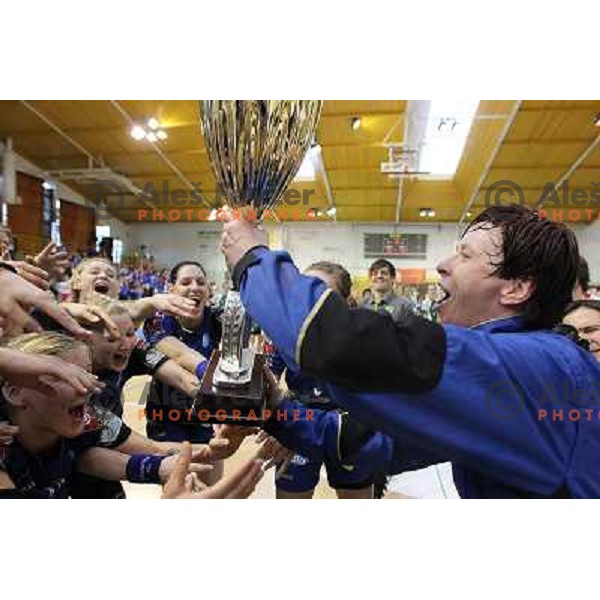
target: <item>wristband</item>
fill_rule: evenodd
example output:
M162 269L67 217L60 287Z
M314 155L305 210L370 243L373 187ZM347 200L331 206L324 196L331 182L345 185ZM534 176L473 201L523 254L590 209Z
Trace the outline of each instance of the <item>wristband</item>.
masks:
M143 342L139 344L140 357L141 355L143 358L143 363L146 373L153 376L163 364L169 360L169 357L154 346Z
M151 483L160 484L159 471L162 461L167 457L158 455L146 454L135 454L130 456L126 468L126 477L128 482L135 483Z
M203 380L202 379L208 366L209 362L208 360L204 360L198 364L195 370L195 373L199 380Z

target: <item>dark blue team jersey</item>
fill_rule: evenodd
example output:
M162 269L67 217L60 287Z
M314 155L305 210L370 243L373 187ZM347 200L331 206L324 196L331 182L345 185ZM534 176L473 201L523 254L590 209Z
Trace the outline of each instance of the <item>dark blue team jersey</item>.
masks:
M190 348L200 353L208 359L212 353L219 345L221 338L221 325L216 313L207 306L204 310L202 323L199 328L192 330L185 329L176 318L168 315L162 315L159 329L149 337L148 342L154 345L166 337L175 337Z
M160 441L181 441L188 440L194 443L206 443L213 435L212 425L196 423L192 425L183 423L169 421L169 410L174 408L182 412L193 407L194 400L180 391L154 380L151 387L146 406L147 426L147 435L152 439ZM222 329L216 312L205 306L202 324L196 330L184 329L176 318L164 314L161 319L160 328L149 337L149 344L155 344L167 337L173 337L179 340L191 349L200 353L208 360L214 350L218 348L221 339Z
M329 398L324 384L316 378L306 373L286 365L281 355L276 350L271 359L270 366L271 370L275 375L280 376L285 371L286 373L285 378L286 384L290 392L292 392L297 399L305 404L314 405L323 410L339 408L339 406Z
M46 451L34 454L29 452L22 446L17 438L8 446L0 446L0 470L7 474L21 495L30 498L44 499L67 498L71 495L74 478L76 474L75 465L78 458L86 451L94 446L113 447L121 443L124 433L121 420L108 412L99 410L92 406L87 406L85 417L85 430L79 437L68 439L62 437L54 447Z

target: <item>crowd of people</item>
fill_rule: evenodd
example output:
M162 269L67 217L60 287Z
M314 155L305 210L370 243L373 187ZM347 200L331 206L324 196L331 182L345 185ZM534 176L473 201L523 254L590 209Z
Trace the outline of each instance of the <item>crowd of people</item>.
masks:
M321 260L300 274L288 253L270 251L262 232L240 218L225 224L221 246L235 286L256 326L257 346L265 356L266 401L273 414L259 427L233 424L213 425L190 416L211 357L223 335L222 313L226 289L218 295L202 264L190 259L163 269L147 263L116 265L106 256L72 256L51 242L36 255L14 260L10 230L0 229L0 498L124 498L121 481L162 484L165 498L248 498L267 468L275 465L277 498L312 498L323 467L339 498L380 498L387 476L451 460L456 485L462 497L600 497L600 468L596 467L596 448L600 448L600 301L593 298L587 265L570 230L521 207L488 209L474 220L460 240L456 252L438 266L440 284L415 301L397 293L395 265L383 258L369 268L369 285L357 308L349 272L341 265ZM123 387L136 374L151 377L146 406L146 436L135 432L123 421ZM256 456L224 478L223 465L249 436L256 436ZM560 411L561 418L546 419L543 412ZM596 416L584 420L583 407Z
M156 430L149 419L147 437L136 433L123 422L122 392L126 381L134 375L149 375L156 386L161 385L168 399L177 394L187 404L193 403L206 357L179 343L171 356L159 349L158 344L143 343L136 335L136 328L159 313L165 320L176 317L186 323L202 316L208 293L205 279L169 293L160 293L126 302L120 301L119 268L108 259L97 255L72 262L67 253L50 242L38 255L19 261L10 256L10 233L5 229L0 248L3 257L0 270L0 327L3 344L0 350L0 376L2 380L2 397L0 401L0 496L12 498L124 498L120 481L164 484L164 497L176 498L248 497L265 469L282 461L287 451L270 436L259 436L255 459L246 462L227 478L222 478L222 461L236 452L244 438L257 433L254 427L210 427L204 436L194 435L195 428L189 425L180 436ZM50 291L69 271L69 300L57 303ZM168 335L161 347L169 343Z

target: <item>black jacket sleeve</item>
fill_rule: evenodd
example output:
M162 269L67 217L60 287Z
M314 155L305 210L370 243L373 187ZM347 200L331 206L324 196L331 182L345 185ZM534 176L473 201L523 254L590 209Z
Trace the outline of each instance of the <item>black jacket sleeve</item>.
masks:
M435 387L442 376L446 350L445 332L443 327L419 317L410 315L396 322L390 317L365 309L349 309L338 295L330 294L307 328L301 352L300 361L302 369L315 376L352 390L367 390L371 392L384 392L388 391L425 392ZM372 375L376 364L377 376Z

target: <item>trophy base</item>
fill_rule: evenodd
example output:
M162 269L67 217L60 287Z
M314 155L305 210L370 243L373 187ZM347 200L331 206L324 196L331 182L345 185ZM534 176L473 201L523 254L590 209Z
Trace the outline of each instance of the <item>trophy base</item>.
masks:
M255 355L251 378L247 383L234 385L230 382L226 385L219 384L217 368L220 357L220 350L215 350L212 355L202 380L200 388L194 406L194 412L199 414L206 410L202 415L202 422L219 424L226 423L236 425L261 427L264 423L265 399L266 389L263 371L264 357L259 354Z

